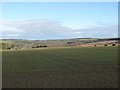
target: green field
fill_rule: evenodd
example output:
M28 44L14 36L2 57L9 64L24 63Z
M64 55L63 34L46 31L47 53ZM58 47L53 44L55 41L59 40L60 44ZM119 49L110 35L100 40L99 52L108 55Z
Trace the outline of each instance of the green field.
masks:
M23 50L3 51L3 59L2 63L3 77L3 88L114 88L118 87L118 47L72 47L64 48L66 47L60 48L45 48L39 49Z

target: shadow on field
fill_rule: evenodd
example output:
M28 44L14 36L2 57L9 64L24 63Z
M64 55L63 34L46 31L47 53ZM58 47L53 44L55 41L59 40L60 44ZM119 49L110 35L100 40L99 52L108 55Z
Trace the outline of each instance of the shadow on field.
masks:
M109 88L118 87L117 82L118 82L117 77L117 71L111 71L114 69L112 68L117 69L117 67L115 66L104 66L106 65L99 66L98 64L98 68L96 65L95 67L99 70L97 71L98 72L94 71L93 65L91 68L89 65L89 69L87 68L77 70L73 71L74 70L64 71L66 70L60 71L49 71L31 72L3 72L3 88L62 88L60 87L67 88L96 88L107 87ZM103 71L100 71L99 67L104 69ZM85 71L80 71L82 70L87 70ZM103 68L108 68L106 69ZM107 70L108 72L105 71Z

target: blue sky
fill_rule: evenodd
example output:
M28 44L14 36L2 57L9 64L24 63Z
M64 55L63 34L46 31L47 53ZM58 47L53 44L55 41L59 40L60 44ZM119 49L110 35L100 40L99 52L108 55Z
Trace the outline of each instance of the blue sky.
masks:
M60 2L62 3L56 2L57 3L51 2L44 2L46 3L40 2L41 3L35 2L7 2L9 3L3 3L2 6L3 31L2 29L3 38L15 38L34 39L53 39L72 38L80 38L84 37L88 38L89 37L98 38L117 37L117 33L118 13L118 3L116 2L101 2L103 3L97 2L73 2Z

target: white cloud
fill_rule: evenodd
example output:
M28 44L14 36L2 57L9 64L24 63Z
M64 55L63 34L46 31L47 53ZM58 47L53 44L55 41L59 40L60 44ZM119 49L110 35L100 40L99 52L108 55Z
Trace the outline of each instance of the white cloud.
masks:
M117 29L117 25L115 25L99 23L100 25L95 26L97 27L91 27L87 28L89 27L82 29L73 29L69 27L65 26L61 23L56 21L46 20L41 20L37 19L39 20L29 20L13 21L6 21L8 22L4 21L0 27L0 32L2 32L2 38L11 38L16 39L14 38L27 39L55 39L72 38L72 37L76 38L93 37L93 38L98 37L96 38L100 37L102 38L105 37L117 37L117 33L118 33Z
M102 25L104 24L93 27L81 29L78 29L82 32L81 36L82 34L82 37L90 37L93 38L91 37L102 38L113 38L118 37L118 25L108 24L106 24Z
M74 32L78 34L83 33L81 32Z
M8 36L12 37L16 37L21 35L19 34L7 34L6 36L10 37Z

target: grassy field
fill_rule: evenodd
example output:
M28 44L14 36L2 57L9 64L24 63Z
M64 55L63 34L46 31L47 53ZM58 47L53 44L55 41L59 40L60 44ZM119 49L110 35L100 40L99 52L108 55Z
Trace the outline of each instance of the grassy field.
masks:
M114 88L118 87L118 52L117 47L72 47L67 48L63 47L65 48L46 48L38 49L9 51L3 51L3 60L2 64L3 76L3 88Z

